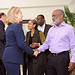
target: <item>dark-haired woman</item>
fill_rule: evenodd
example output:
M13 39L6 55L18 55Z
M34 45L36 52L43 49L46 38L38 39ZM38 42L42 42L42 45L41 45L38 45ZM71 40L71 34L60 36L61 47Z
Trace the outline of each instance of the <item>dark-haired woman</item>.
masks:
M38 48L45 40L45 37L42 31L39 31L37 28L37 22L34 20L30 20L28 23L28 29L31 31L27 32L26 36L26 40L25 40L27 45L31 48L34 49ZM43 64L44 64L43 58L44 60L44 54L42 53L40 53L37 57L28 55L28 75L44 75L44 71L43 66L44 68ZM42 59L42 60L41 61L41 59Z

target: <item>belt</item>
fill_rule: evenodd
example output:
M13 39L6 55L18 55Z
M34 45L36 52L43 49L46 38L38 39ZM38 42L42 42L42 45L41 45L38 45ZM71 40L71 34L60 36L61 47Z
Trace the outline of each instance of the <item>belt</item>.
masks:
M52 53L50 52L51 55L56 56L62 54L70 52L68 51L62 51L64 52L56 53Z

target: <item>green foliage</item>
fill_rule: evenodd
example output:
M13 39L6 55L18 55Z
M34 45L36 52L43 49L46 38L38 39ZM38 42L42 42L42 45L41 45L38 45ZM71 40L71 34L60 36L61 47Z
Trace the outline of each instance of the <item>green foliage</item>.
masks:
M64 6L65 13L66 15L64 19L64 20L67 24L68 22L69 21L71 25L75 27L75 13L71 13L68 7L66 6Z

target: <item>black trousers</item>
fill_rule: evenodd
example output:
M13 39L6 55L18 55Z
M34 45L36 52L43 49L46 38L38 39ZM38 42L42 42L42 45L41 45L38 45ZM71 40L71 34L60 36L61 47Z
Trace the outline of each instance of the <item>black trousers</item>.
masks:
M46 55L44 51L43 53L41 53L36 57L31 56L29 57L25 52L24 55L24 60L23 71L23 75L39 75L44 75L46 68L47 65L46 60ZM27 68L28 70L28 74L27 73Z
M40 53L37 57L33 57L29 59L28 66L28 75L44 75L46 67L46 58L45 60L46 57L44 53Z
M23 53L24 60L23 71L23 75L27 75L27 71L28 67L27 69L28 61L28 53L27 55L24 51Z
M0 75L6 75L6 71L3 63L1 59L0 60Z
M69 65L70 60L69 56L69 52L63 52L63 53L56 55L52 55L54 54L49 53L48 57L47 68L47 75L69 75L68 67Z

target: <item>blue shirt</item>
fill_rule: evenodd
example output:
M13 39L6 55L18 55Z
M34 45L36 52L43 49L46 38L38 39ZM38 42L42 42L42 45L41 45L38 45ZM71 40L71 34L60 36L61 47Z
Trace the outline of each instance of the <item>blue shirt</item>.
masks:
M75 39L74 28L70 25L69 25L64 22L62 22L58 27L55 25L51 28L50 29L48 32L48 34L46 40L43 45L42 44L39 48L39 52L43 51L49 48L50 52L53 53L59 53L65 51L69 51L71 48L71 62L75 62Z

